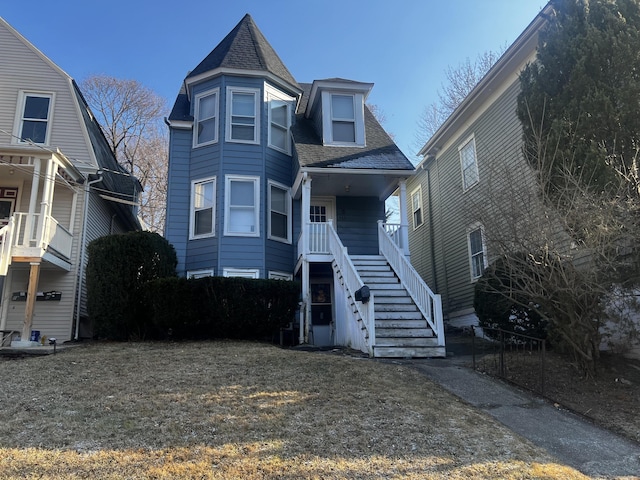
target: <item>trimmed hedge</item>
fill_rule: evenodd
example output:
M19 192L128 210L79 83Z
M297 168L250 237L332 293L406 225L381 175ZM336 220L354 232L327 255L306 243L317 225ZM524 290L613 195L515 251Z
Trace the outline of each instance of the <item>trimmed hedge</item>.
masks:
M173 246L157 233L139 231L101 237L88 244L88 261L86 273L88 311L93 323L93 333L95 337L116 340L128 340L134 338L145 338L146 332L143 315L146 307L142 301L142 290L146 283L152 280L176 275L177 257Z
M296 282L277 280L260 280L237 278L205 277L196 279L174 278L159 279L148 283L145 288L146 319L148 336L154 339L200 339L223 338L260 339L269 338L294 319L299 300L300 288Z

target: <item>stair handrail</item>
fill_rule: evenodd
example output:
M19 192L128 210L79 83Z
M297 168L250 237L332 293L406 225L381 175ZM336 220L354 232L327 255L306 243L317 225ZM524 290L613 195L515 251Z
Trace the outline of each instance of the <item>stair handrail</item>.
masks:
M407 259L404 253L393 240L386 230L384 222L380 220L378 223L378 238L380 254L384 256L398 277L402 285L407 291L414 301L416 305L437 337L439 346L445 346L444 327L441 297L439 294L435 294L428 286Z
M13 242L14 224L15 224L14 217L11 216L7 225L1 228L0 229L0 276L7 276L8 268L11 263L11 250Z
M331 222L327 222L327 227L329 239L329 247L330 253L333 257L336 264L343 277L344 282L348 292L351 297L367 331L369 339L365 339L371 358L374 356L374 348L376 339L375 334L375 318L374 297L372 292L367 303L363 303L355 300L355 292L365 285L358 273L348 253L348 249L343 245L338 235Z

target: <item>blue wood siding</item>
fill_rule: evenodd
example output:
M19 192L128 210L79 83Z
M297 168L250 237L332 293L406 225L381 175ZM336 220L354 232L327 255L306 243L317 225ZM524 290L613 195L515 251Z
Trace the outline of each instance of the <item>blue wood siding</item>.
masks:
M336 197L337 232L343 244L347 247L351 255L374 255L379 254L377 234L377 222L384 219L385 213L385 204L376 197Z

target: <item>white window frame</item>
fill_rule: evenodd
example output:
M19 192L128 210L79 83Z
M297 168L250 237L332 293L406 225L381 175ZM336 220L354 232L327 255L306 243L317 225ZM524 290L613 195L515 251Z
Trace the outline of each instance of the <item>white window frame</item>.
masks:
M289 244L292 242L292 202L290 189L284 185L269 179L268 184L268 239L269 239ZM285 204L286 212L275 212L286 216L287 220L287 227L286 238L276 236L272 234L272 212L274 212L272 205L272 188L276 188L284 191L286 196L285 199Z
M13 139L13 143L22 144L31 142L30 140L23 140L23 133L24 121L38 121L46 123L45 137L44 142L33 142L40 145L49 145L53 121L53 116L55 101L55 93L49 92L25 91L20 91L19 93L14 126L15 138ZM32 97L49 98L49 106L46 120L34 119L28 119L24 117L26 102L28 97Z
M223 268L223 277L232 278L230 277L238 278L242 278L259 279L259 269L235 268Z
M474 224L467 229L467 238L468 254L470 269L471 283L476 282L482 275L488 265L487 258L487 252L484 231L484 227L480 224ZM471 239L471 235L479 230L481 237L482 251L476 252L472 252ZM475 259L478 255L482 255L482 268L480 272L476 272L474 267L476 262Z
M196 179L191 182L190 201L189 237L190 240L203 238L214 237L216 229L216 203L217 191L216 186L217 184L215 176L201 179ZM195 215L196 211L195 204L195 196L196 184L213 183L213 200L211 208L212 210L212 228L210 233L202 234L195 234Z
M261 97L260 93L260 89L256 88L234 87L227 87L226 92L226 121L225 138L227 142L250 144L260 144L260 105L263 103L259 101ZM250 140L232 138L232 118L233 96L235 93L246 94L252 94L254 97L254 137Z
M360 93L347 92L343 91L323 91L322 96L323 126L323 141L324 145L355 147L353 146L365 147L364 103L364 95ZM333 118L332 97L335 95L352 97L354 108L354 116L355 142L344 142L333 140L333 121L350 121L350 119Z
M260 178L255 176L229 175L225 175L225 201L224 224L224 236L260 237L260 224L259 220L260 204ZM253 207L254 227L254 232L240 232L232 231L230 222L231 214L231 210L235 208L248 208L245 206L235 206L231 205L231 183L235 181L240 182L249 182L253 183L254 191L254 203Z
M194 115L193 138L193 146L194 148L218 143L219 119L219 88L215 88L198 94L195 96L194 103ZM198 140L198 126L201 121L210 120L213 119L215 124L214 131L214 136L213 140L199 143ZM206 97L215 96L215 112L213 117L208 117L204 119L199 119L200 104L200 100Z
M187 271L187 275L186 275L188 279L195 279L209 277L213 277L214 275L214 269L198 269L200 270Z
M419 186L410 193L411 208L412 216L413 230L415 230L424 224L424 212L422 196L422 191L421 186ZM418 224L416 224L415 217L416 212L419 208L420 212L421 222ZM418 209L415 208L415 204L414 199L419 194L419 205Z
M265 89L265 101L268 107L268 146L273 149L284 153L291 156L291 138L290 133L292 114L293 108L295 104L295 99L282 93L266 84ZM274 122L272 116L273 107L280 107L285 105L286 109L286 125L281 125ZM273 144L272 139L272 130L275 128L285 130L285 136L286 140L284 149L277 145Z
M269 271L268 275L268 279L279 280L291 281L293 280L293 276L291 273L287 273L278 271Z
M477 153L475 141L475 137L473 135L466 139L458 148L460 160L463 187L463 191L466 191L475 185L479 183L479 175ZM465 166L465 152L467 148L470 148L473 153L473 162Z

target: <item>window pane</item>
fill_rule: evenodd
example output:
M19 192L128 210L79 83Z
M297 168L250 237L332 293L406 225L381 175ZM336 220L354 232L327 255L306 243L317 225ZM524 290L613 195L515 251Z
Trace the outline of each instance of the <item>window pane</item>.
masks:
M213 206L213 182L207 182L205 183L201 183L195 184L194 203L195 208L205 208L209 206Z
M211 233L213 230L213 225L212 218L213 208L208 208L206 209L195 211L194 218L195 223L194 228L194 235L201 235Z
M231 232L236 233L255 233L255 223L254 208L239 207L235 207L230 209L229 213L230 217L229 222Z
M275 146L283 150L286 150L287 132L288 131L272 125L271 134L271 145Z
M241 140L254 141L254 130L253 126L243 126L233 125L232 128L232 139L237 140Z
M254 182L238 181L231 181L230 184L231 189L230 196L230 204L233 206L254 206Z
M414 212L414 226L416 226L416 227L422 224L422 219L421 210L419 209L415 211Z
M332 117L335 119L348 119L355 120L353 98L352 96L338 95L332 95Z
M199 110L199 119L207 119L216 116L216 95L210 95L200 99Z
M280 212L285 213L287 212L286 203L286 198L287 192L277 187L271 186L271 209Z
M288 237L287 224L287 216L272 210L271 215L271 235L280 238L285 239Z
M204 143L213 141L216 137L215 134L216 134L215 130L216 124L215 118L212 119L198 122L198 134L197 143Z
M278 106L273 106L271 110L271 122L283 127L287 126L287 105L280 105Z
M471 251L472 255L474 255L483 251L481 230L477 229L469 234Z
M333 141L338 142L355 142L355 124L352 122L341 122L333 121Z
M21 135L24 140L30 140L35 143L44 143L46 138L47 123L40 121L24 121L23 124L22 134Z
M50 99L46 97L35 97L27 96L25 103L24 118L33 119L41 119L45 120L48 118L49 104Z
M484 270L484 258L482 253L480 253L475 256L474 256L472 260L473 262L473 273L474 277L481 277Z
M255 113L255 107L254 94L248 93L233 93L232 102L233 102L232 111L232 115L237 115L254 117Z

